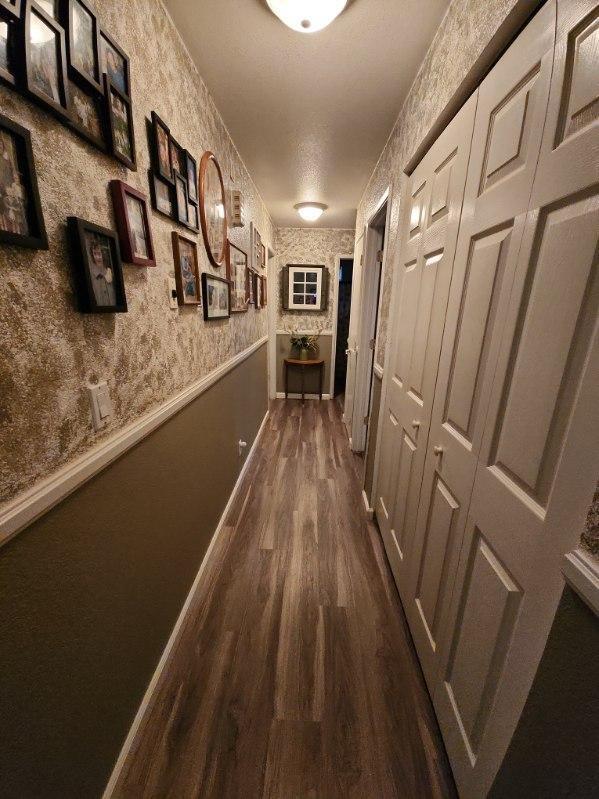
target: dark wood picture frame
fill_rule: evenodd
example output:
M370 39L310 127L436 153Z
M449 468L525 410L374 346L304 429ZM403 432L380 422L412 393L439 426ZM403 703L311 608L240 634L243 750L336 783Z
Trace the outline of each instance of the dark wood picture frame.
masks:
M151 115L152 123L152 152L154 167L157 175L164 181L174 185L173 172L173 166L171 160L171 152L170 145L171 137L169 128L156 112L152 111ZM161 167L161 163L158 132L160 128L163 131L166 137L168 152L168 161L169 165L167 174Z
M74 130L83 138L101 151L107 153L109 148L108 143L109 135L107 129L107 118L104 97L91 90L87 90L78 84L75 83L71 80L69 87L69 110L68 125ZM95 136L90 130L83 125L77 117L74 108L76 94L78 91L85 95L94 105L99 123L101 132L100 137Z
M247 299L248 306L252 305L256 306L256 285L255 278L257 273L253 268L249 268L248 293L248 301Z
M175 278L177 289L177 297L179 306L197 306L202 304L202 292L200 280L197 244L194 240L182 235L177 231L172 231L172 240L175 271ZM193 263L192 270L195 280L197 300L186 300L186 296L181 265L181 249L180 244L182 240L184 242L192 248L193 256Z
M16 23L10 20L6 20L0 16L0 25L6 26L7 35L6 40L8 70L0 66L0 83L4 83L11 87L15 87L17 79L17 67L15 41L17 34L17 30Z
M199 177L199 201L201 228L205 246L210 262L215 268L220 268L226 263L227 245L227 207L225 191L221 168L215 156L212 152L208 151L203 154L200 164ZM218 257L214 256L209 236L206 209L206 173L210 163L214 164L216 168L220 183L221 191L221 199L223 210L223 241L222 250Z
M196 159L190 154L188 150L185 150L183 154L185 160L187 181L188 183L188 197L189 201L197 205L199 201L198 180L198 165ZM193 172L194 178L192 181L190 178L190 165Z
M173 175L173 181L174 179L174 173L177 172L184 177L187 183L185 151L172 135L170 133L169 140L169 147L171 167Z
M23 30L24 48L23 82L27 95L43 106L56 116L63 121L70 118L70 109L67 78L67 66L65 32L56 19L48 15L32 0L26 0ZM57 80L57 86L60 102L56 101L48 94L35 85L33 77L33 64L31 42L31 23L33 15L54 32L57 51L56 53L58 73L56 76Z
M211 273L203 272L201 277L202 281L203 311L205 321L221 321L225 319L229 319L231 315L231 286L230 281L226 279ZM209 281L214 281L227 287L228 304L226 315L210 316L210 311L208 297Z
M89 0L61 0L63 8L63 16L65 23L66 37L68 56L68 69L70 77L79 84L90 88L103 95L105 89L103 80L100 50L100 28L95 10ZM76 67L72 60L75 47L74 40L74 29L73 18L76 5L80 6L92 19L93 35L94 74L92 76Z
M120 180L111 180L110 185L117 230L119 237L122 258L124 262L143 267L152 267L156 265L152 235L148 212L146 196L142 193ZM148 258L135 254L134 232L131 223L129 209L127 203L127 196L131 197L140 203L142 210L142 219L144 227L144 234L147 247Z
M136 150L133 117L133 113L130 99L121 93L115 85L110 80L109 75L104 75L105 92L109 138L112 155L132 171L137 171L136 160ZM113 95L117 97L119 101L123 103L127 111L127 125L131 154L131 158L118 150L116 142L116 128L114 111L112 103L112 99Z
M151 168L148 172L148 176L152 206L153 210L162 215L170 220L173 220L174 214L175 202L173 198L173 187L171 182L165 180L154 172ZM170 207L170 211L167 211L160 207L158 202L157 183L161 183L167 188L169 197Z
M127 304L120 251L117 234L113 230L102 227L77 217L70 216L67 223L71 247L73 272L75 287L79 310L84 313L118 313L127 312ZM89 232L105 238L109 244L111 256L112 283L114 283L115 297L115 305L107 305L99 303L95 296L90 266L90 260L86 244L86 236Z
M0 18L3 18L8 21L13 20L18 20L21 18L22 4L22 0L0 0Z
M48 241L40 198L30 134L28 130L14 122L0 113L0 131L5 130L13 137L21 176L24 187L28 194L27 219L29 230L29 234L23 234L0 228L0 243L19 246L34 249L48 249Z
M111 81L121 93L130 100L131 96L130 63L130 59L117 43L104 29L99 28L99 52L100 70L103 75L107 75ZM124 64L124 90L123 92L116 82L110 78L110 75L107 69L106 58L107 49L106 44L120 57ZM102 86L105 86L103 79Z
M176 171L173 172L174 178L175 215L175 221L183 225L188 226L188 210L187 181L185 176ZM184 194L184 201L181 203L178 190L180 186Z
M263 305L262 286L261 275L256 272L254 274L254 282L255 306L256 310L260 310L264 307Z
M230 310L231 314L236 313L244 313L248 311L248 303L250 295L250 271L248 263L248 257L246 252L228 240L227 255L227 278L231 286L231 291ZM243 255L245 261L244 272L245 287L243 307L234 307L232 298L233 294L233 289L236 283L236 277L233 271L232 264L231 249Z
M262 288L262 292L261 296L262 302L262 307L267 307L267 278L265 275L261 275L260 277Z
M197 205L188 197L187 214L187 220L186 227L195 233L199 233L200 228L199 217L199 210Z

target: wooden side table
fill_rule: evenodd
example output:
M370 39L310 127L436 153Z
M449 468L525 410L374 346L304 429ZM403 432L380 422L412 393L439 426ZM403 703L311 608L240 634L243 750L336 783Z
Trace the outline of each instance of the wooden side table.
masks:
M299 368L301 373L301 384L302 404L305 400L305 382L304 377L306 369L313 368L319 368L319 399L322 400L324 375L324 359L315 359L303 360L291 358L284 358L285 370L285 397L288 398L288 380L289 368Z

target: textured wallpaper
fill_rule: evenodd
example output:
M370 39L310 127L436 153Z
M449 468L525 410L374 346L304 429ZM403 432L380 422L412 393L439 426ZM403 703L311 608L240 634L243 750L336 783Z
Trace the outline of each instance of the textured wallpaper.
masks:
M151 211L151 223L157 259L157 268L123 266L129 313L113 315L82 315L76 310L66 252L65 220L71 214L105 226L114 227L108 182L117 177L148 194L149 156L144 122L154 109L170 127L174 137L199 160L205 149L214 150L221 164L228 189L232 183L243 191L246 207L246 228L230 231L233 242L249 250L249 220L253 220L268 246L275 240L271 220L235 149L220 116L160 0L104 0L96 5L100 23L130 56L138 171L131 172L91 147L48 115L6 88L0 87L1 111L31 131L41 197L51 248L46 252L0 246L0 503L31 485L207 373L267 333L266 311L251 310L226 322L205 323L198 309L169 310L166 279L174 274L170 232L178 226ZM94 434L85 383L107 378L115 408L113 420L100 434ZM211 271L200 234L198 238L201 271Z
M284 228L278 228L275 237L275 248L277 267L277 330L331 331L333 315L332 290L336 264L336 257L340 255L352 255L354 250L355 231L338 229ZM282 311L280 294L281 288L281 271L287 264L300 264L325 265L329 273L329 289L330 293L327 311L306 313Z
M461 83L466 74L514 5L517 0L453 0L440 26L402 108L389 140L370 179L358 208L356 230L359 235L387 187L391 185L391 225L388 240L388 264L395 264L398 242L398 234L401 225L400 200L404 167L424 137ZM393 270L387 269L384 281L376 359L377 363L384 364Z

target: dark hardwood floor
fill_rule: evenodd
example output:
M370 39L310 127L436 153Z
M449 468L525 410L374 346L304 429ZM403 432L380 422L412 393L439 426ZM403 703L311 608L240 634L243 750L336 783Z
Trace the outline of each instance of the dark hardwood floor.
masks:
M273 403L270 419L238 500L214 549L179 643L165 671L137 744L118 781L115 796L190 799L194 797L257 797L346 799L455 797L455 791L427 693L376 527L365 520L356 460L349 450L337 402L280 401Z

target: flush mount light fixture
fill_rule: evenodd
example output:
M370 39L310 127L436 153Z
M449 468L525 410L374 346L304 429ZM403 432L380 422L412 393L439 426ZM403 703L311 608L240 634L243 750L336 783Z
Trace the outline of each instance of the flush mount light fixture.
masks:
M317 221L328 207L327 205L313 202L303 202L295 205L294 207L302 218L303 219L308 222L313 222Z
M304 33L313 33L321 30L328 26L344 9L348 0L266 0L267 4L276 16L286 25L296 31Z

